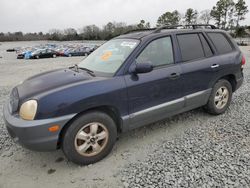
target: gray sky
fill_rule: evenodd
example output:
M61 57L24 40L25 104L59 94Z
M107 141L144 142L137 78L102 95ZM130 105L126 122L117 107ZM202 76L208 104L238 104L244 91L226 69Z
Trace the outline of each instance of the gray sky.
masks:
M62 29L72 27L76 29L82 28L84 26L94 24L101 27L109 21L124 22L128 24L133 24L137 23L142 19L150 22L152 26L154 26L159 16L167 11L172 11L176 9L183 14L186 9L191 7L200 11L206 9L211 9L216 4L217 0L0 0L0 32L12 32L16 31L31 32L36 32L41 31L46 32L53 28ZM247 19L240 24L245 24L250 25L250 13L247 14ZM249 8L250 10L250 0L245 0Z

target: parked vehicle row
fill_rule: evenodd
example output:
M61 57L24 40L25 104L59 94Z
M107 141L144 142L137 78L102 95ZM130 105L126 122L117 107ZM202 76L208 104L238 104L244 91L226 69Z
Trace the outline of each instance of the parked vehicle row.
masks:
M100 46L97 45L89 44L88 45L80 43L81 44L62 44L64 45L49 44L31 47L19 48L15 48L15 50L17 54L17 59L30 59L49 58L55 58L59 56L67 57L76 56L87 56Z

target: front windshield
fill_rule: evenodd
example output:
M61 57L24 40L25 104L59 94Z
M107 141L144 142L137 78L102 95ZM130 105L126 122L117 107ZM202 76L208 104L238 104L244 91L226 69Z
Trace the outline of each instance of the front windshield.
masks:
M79 67L89 69L95 72L114 74L123 63L129 55L138 44L139 42L138 40L128 39L114 39L105 43L97 49L81 62L80 61Z

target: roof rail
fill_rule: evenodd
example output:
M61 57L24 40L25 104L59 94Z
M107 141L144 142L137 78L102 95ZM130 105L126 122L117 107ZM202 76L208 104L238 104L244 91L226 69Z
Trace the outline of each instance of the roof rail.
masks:
M134 32L147 31L152 31L158 29L156 28L147 28L145 29L138 29L130 30L124 33L125 34L133 33Z
M218 28L214 25L210 24L189 24L191 25L187 25L185 26L190 26L194 28L192 29L196 29L202 27L206 27L204 28L210 27L210 29L216 29Z
M217 27L213 25L209 24L189 24L187 25L165 25L155 29L153 33L157 33L164 29L177 29L179 27L188 28L192 27L190 28L195 29L202 27L206 27L204 28L210 27L212 29L217 29Z
M152 31L152 33L157 33L164 29L177 29L181 27L185 29L188 28L197 29L202 27L207 28L209 27L211 29L217 29L217 27L213 25L209 24L189 24L185 25L164 25L160 27L156 28L139 29L136 29L125 32L124 34L127 34L135 32L146 31Z

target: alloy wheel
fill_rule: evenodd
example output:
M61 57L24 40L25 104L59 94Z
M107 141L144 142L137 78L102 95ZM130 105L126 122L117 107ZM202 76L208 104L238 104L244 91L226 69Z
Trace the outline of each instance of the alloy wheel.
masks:
M78 153L84 156L89 157L94 156L98 154L104 149L107 144L109 135L109 133L106 127L102 124L97 122L93 122L83 126L78 132L75 137L75 148Z
M217 109L222 109L227 105L229 98L229 92L227 88L223 86L219 88L216 92L214 100L215 105Z

